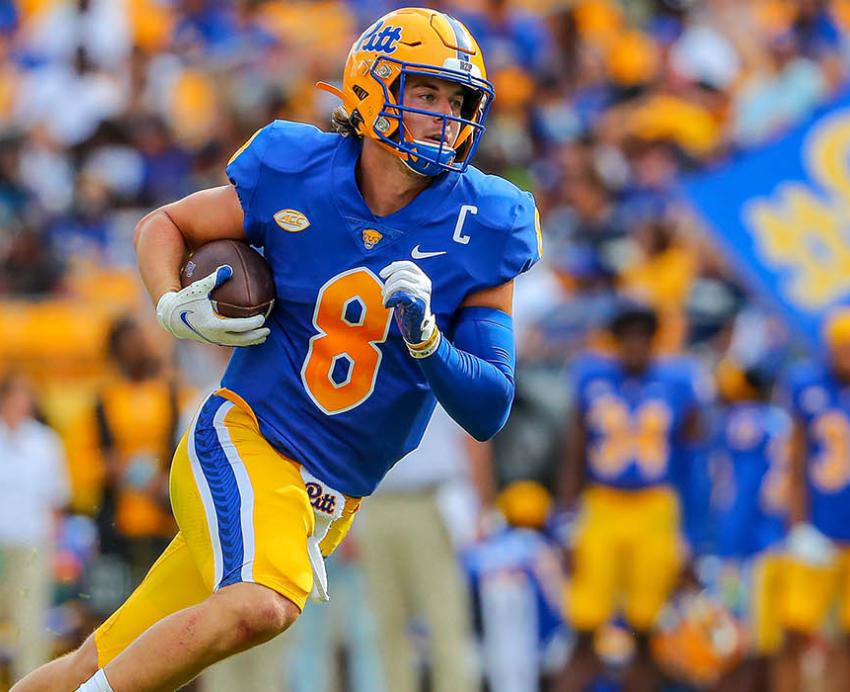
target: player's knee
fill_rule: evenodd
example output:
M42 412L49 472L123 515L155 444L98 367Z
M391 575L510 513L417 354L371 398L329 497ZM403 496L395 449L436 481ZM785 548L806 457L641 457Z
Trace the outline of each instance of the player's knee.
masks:
M55 676L53 680L57 683L57 688L64 688L75 689L88 680L96 673L99 667L94 635L92 633L78 649L55 661L49 665L55 666L55 670L50 673Z
M238 650L260 644L273 638L287 629L297 618L300 612L297 606L286 598L268 588L253 584L242 584L238 590L230 594L224 594L228 590L224 589L218 594L227 596L225 607L229 624L230 637L226 644L227 649Z

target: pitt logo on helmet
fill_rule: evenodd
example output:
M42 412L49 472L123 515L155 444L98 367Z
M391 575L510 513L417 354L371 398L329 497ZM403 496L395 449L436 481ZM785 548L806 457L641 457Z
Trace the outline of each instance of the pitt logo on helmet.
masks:
M373 249L382 238L383 236L380 232L374 229L364 229L362 232L362 240L364 245L367 250Z
M398 26L384 26L384 20L379 20L376 24L363 35L359 41L358 50L381 52L388 54L393 53L396 49L395 44L401 40L402 32L402 28Z
M304 214L296 210L287 208L280 210L274 214L274 220L279 226L288 232L299 232L304 230L310 226L310 222Z

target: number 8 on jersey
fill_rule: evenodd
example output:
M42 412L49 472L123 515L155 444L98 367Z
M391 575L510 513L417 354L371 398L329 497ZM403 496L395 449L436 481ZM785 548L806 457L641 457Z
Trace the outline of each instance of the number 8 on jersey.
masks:
M337 275L325 283L319 291L312 324L319 332L310 339L307 355L301 370L302 381L311 399L329 416L353 409L363 403L373 392L382 356L377 344L385 342L389 330L392 311L383 306L380 280L367 268L357 268Z

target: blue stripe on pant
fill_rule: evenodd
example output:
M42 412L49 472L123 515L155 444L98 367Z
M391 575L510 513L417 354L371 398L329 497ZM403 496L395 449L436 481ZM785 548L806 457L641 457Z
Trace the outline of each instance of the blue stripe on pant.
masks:
M230 404L227 400L219 396L214 395L209 398L200 411L196 425L194 441L196 455L212 496L218 524L218 536L221 548L222 560L222 578L215 588L219 588L242 581L241 570L244 558L244 546L240 518L241 498L236 478L219 439L214 424L214 418L224 404Z

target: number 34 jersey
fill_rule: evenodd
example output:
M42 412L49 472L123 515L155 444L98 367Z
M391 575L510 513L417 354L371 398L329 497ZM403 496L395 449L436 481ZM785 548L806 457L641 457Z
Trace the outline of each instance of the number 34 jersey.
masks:
M688 416L704 397L697 385L698 378L695 365L687 359L656 360L642 375L630 376L615 359L589 352L574 363L573 372L577 412L581 415L587 432L586 461L588 477L596 483L625 490L636 490L673 482L675 471L674 464L682 460L683 427Z
M355 170L362 144L358 139L323 132L304 124L276 121L257 132L232 158L226 170L242 204L248 241L262 250L273 271L278 297L267 323L272 333L263 345L236 349L221 384L243 397L257 415L262 433L274 447L305 466L311 474L349 496L368 496L395 462L418 445L436 401L416 361L408 353L391 313L382 305L380 270L395 260L412 260L432 279L432 308L441 331L451 340L457 310L469 294L507 282L531 267L541 256L541 235L533 198L499 177L487 176L471 166L464 174L444 173L400 211L378 218L366 206L356 182Z

